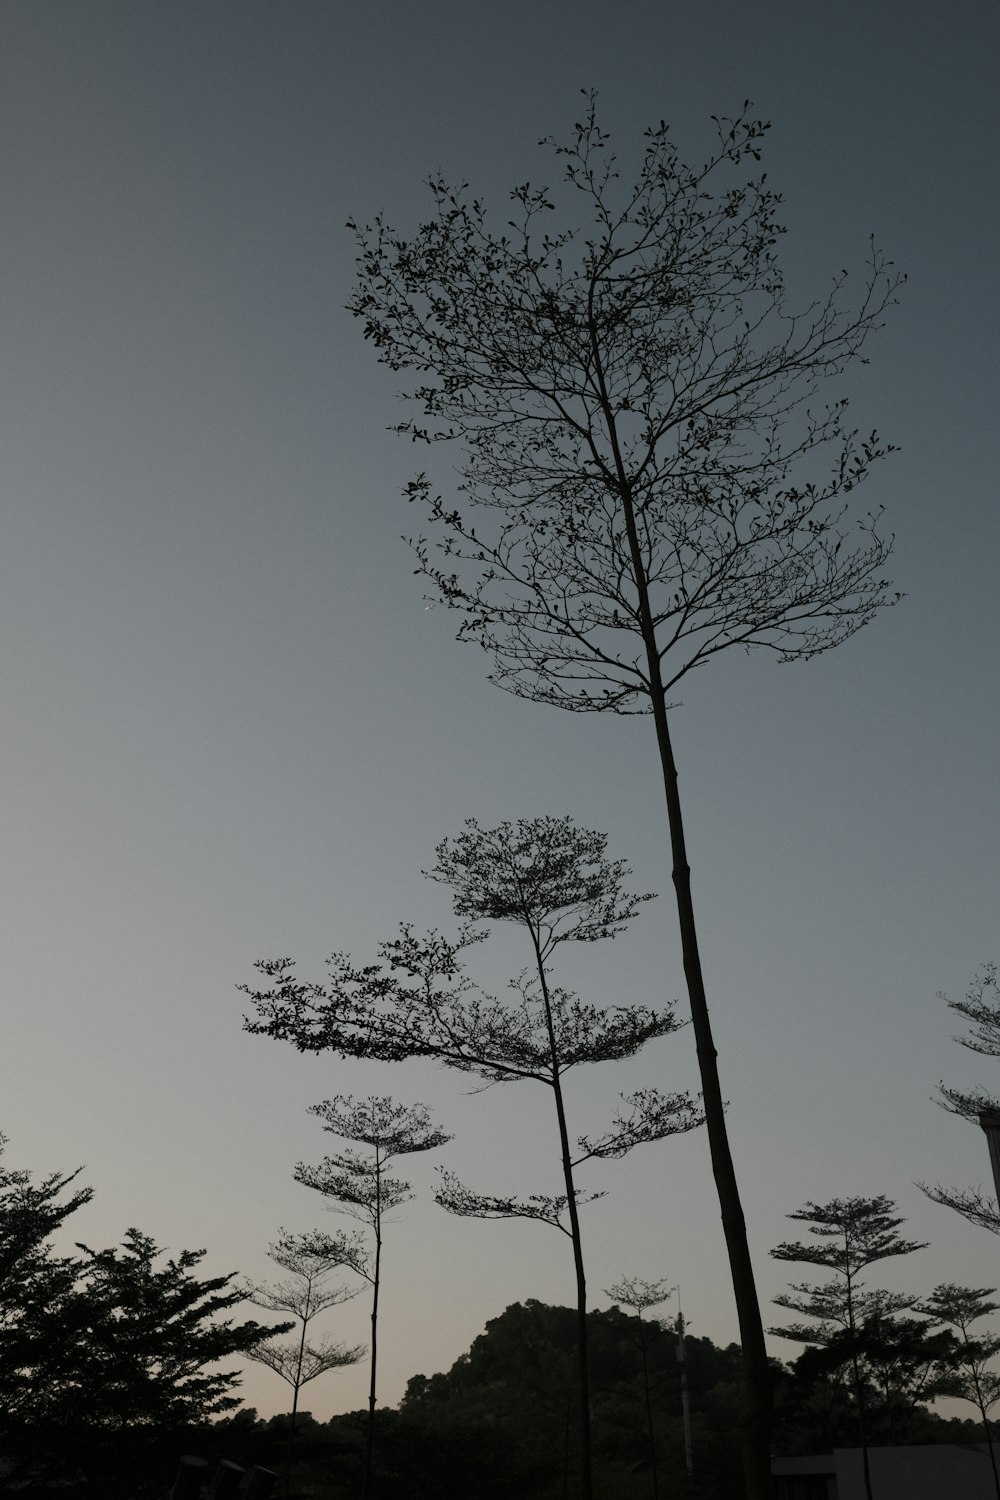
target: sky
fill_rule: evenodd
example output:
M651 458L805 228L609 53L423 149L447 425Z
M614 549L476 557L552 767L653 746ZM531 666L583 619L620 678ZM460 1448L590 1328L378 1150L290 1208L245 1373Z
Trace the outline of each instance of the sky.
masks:
M996 75L1000 12L991 0L847 0L833 8L788 0L532 3L114 0L7 0L0 14L3 379L0 383L1 921L6 987L0 1087L7 1164L43 1173L81 1167L96 1196L68 1227L96 1249L135 1225L171 1250L206 1247L205 1272L265 1279L278 1229L351 1228L291 1175L333 1145L307 1107L336 1093L424 1102L454 1139L439 1155L399 1165L416 1195L387 1229L379 1399L395 1404L411 1375L446 1369L510 1302L573 1300L570 1242L542 1225L454 1220L432 1202L437 1164L483 1191L559 1191L551 1100L527 1085L470 1093L468 1078L429 1066L343 1063L242 1031L253 960L291 954L309 978L340 948L366 960L401 921L449 927L445 893L421 877L437 843L473 815L482 823L553 813L603 831L641 889L661 892L609 952L590 949L560 975L590 1001L684 999L651 722L534 706L491 688L484 654L455 642L446 611L428 611L402 535L413 524L400 490L428 458L385 430L400 415L395 386L344 309L356 276L347 218L385 215L408 232L428 207L427 174L469 182L502 219L511 186L556 175L538 138L567 135L591 86L623 162L635 158L646 124L665 118L689 159L711 144L711 114L734 114L748 97L773 127L763 161L789 230L780 247L791 287L813 295L845 266L859 285L871 234L910 278L863 367L842 381L858 423L899 445L862 492L897 534L891 575L906 599L836 651L801 666L731 652L685 683L673 719L704 964L736 1163L766 1323L793 1269L767 1257L805 1200L888 1194L925 1248L870 1281L924 1294L939 1282L998 1284L997 1241L921 1195L917 1181L970 1186L990 1179L984 1137L935 1107L936 1083L998 1088L997 1063L957 1048L947 1005L999 949L996 517ZM587 1170L584 1186L608 1193L584 1212L592 1305L624 1274L678 1283L691 1331L727 1343L738 1334L706 1141L702 1131ZM623 1064L571 1077L569 1105L577 1134L600 1125L624 1088L698 1088L690 1029ZM306 1388L317 1418L364 1404L368 1372L362 1364ZM288 1408L286 1386L248 1364L241 1393L262 1415ZM495 988L526 962L509 933L481 954ZM366 1340L364 1297L325 1315L331 1336ZM436 450L434 475L447 487L453 459Z

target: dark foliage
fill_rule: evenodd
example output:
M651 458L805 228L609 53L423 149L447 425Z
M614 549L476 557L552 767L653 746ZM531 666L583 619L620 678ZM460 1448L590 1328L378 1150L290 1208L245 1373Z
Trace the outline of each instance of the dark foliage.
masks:
M508 1448L526 1473L534 1471L541 1485L527 1494L562 1496L567 1478L574 1494L575 1456L572 1435L574 1400L574 1311L530 1301L506 1308L447 1373L411 1378L400 1413L430 1423L446 1415L449 1422L472 1421L508 1431ZM588 1342L592 1375L594 1475L596 1492L609 1497L642 1497L652 1494L651 1458L644 1398L639 1320L612 1308L588 1314ZM739 1401L740 1353L736 1345L720 1351L706 1339L688 1339L687 1349L697 1468L703 1496L738 1493L739 1460L734 1437ZM661 1324L647 1319L646 1346L656 1417L656 1444L664 1493L684 1493L685 1479L679 1372L674 1333Z
M50 1234L91 1197L90 1189L70 1189L76 1175L52 1175L35 1185L27 1173L0 1168L0 1452L6 1461L0 1491L35 1482L76 1481L105 1496L141 1494L144 1480L182 1450L184 1436L193 1426L237 1406L238 1373L211 1368L220 1360L252 1348L276 1331L252 1322L237 1324L225 1316L244 1296L231 1288L232 1275L199 1280L195 1272L205 1251L185 1251L164 1263L152 1239L129 1229L122 1246L97 1252L79 1244L79 1256L57 1256L50 1243Z
M371 1489L373 1500L553 1500L574 1494L575 1310L530 1300L506 1308L446 1372L413 1375L398 1411L379 1409L377 1449ZM686 1337L695 1465L694 1486L687 1487L675 1334L667 1325L647 1317L644 1323L662 1496L728 1500L740 1493L738 1427L741 1392L741 1352L735 1344L721 1349L706 1338ZM588 1314L593 1375L595 1487L603 1500L651 1500L653 1487L643 1390L639 1319L613 1307ZM848 1385L826 1349L806 1350L790 1369L773 1364L776 1387L776 1454L805 1454L856 1445L856 1417ZM339 1414L323 1425L301 1415L301 1445L294 1469L293 1492L310 1493L318 1500L356 1500L362 1478L366 1412ZM247 1466L278 1467L287 1435L288 1416L258 1423L245 1411L211 1428L212 1448L195 1448L209 1457L228 1456ZM974 1422L946 1421L928 1410L922 1397L911 1405L905 1431L874 1413L875 1441L981 1442L981 1429Z
M843 269L826 292L796 309L786 294L778 252L780 196L756 169L769 125L744 108L733 118L714 118L718 139L701 163L684 161L664 120L647 128L635 175L623 174L590 95L567 143L548 140L562 187L515 185L499 222L467 188L432 175L429 217L406 239L382 217L356 224L358 287L349 304L381 362L398 373L412 414L396 428L417 443L451 442L457 449L455 493L442 495L425 472L405 486L425 528L410 540L432 598L458 614L457 638L481 645L492 659L491 680L516 695L577 712L652 713L663 782L684 967L702 1081L709 1146L732 1274L745 1366L744 1454L747 1495L768 1500L771 1379L701 965L668 693L684 676L732 646L772 652L780 662L804 660L835 647L895 600L883 571L891 549L877 511L852 515L855 491L891 447L851 425L846 397L825 398L824 386L860 360L902 281L875 244L853 308L847 304Z
M378 963L358 967L345 953L329 960L329 984L299 983L287 958L255 965L274 987L258 992L243 986L254 1002L258 1019L244 1021L248 1030L291 1042L302 1051L331 1050L343 1056L390 1061L425 1056L493 1083L531 1079L550 1088L556 1118L563 1193L502 1196L472 1190L445 1172L435 1199L453 1214L481 1218L524 1218L556 1226L571 1240L577 1289L578 1448L583 1460L579 1491L588 1500L592 1495L586 1277L578 1208L588 1199L577 1187L576 1170L591 1158L618 1158L640 1145L695 1128L704 1117L686 1092L667 1095L648 1087L620 1097L623 1104L600 1137L570 1137L564 1088L567 1073L582 1064L630 1059L650 1040L678 1029L670 1006L657 1010L627 1002L595 1007L552 983L551 961L562 944L611 939L621 934L644 899L625 890L626 865L606 858L606 835L549 815L483 829L471 818L460 835L437 846L437 864L428 875L451 889L455 912L467 923L454 943L434 930L421 939L406 925L396 940L380 944ZM487 936L475 923L512 922L523 930L532 964L510 986L518 1001L503 1003L480 990L464 972L461 954ZM298 1179L344 1201L344 1162L335 1160L324 1176L299 1168Z

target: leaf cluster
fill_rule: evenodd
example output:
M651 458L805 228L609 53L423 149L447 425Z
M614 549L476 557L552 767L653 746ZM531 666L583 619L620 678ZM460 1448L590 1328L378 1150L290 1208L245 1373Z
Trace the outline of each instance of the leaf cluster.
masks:
M560 1072L581 1064L624 1059L637 1053L647 1041L679 1029L673 1008L618 1004L604 1009L585 1003L567 989L548 989L555 1045L553 1050L537 985L523 977L513 985L517 1000L505 1003L479 989L467 975L461 956L475 939L463 934L455 943L433 930L421 936L405 923L396 938L379 945L379 963L359 967L343 952L328 961L328 983L319 985L297 981L290 961L261 962L255 967L274 983L270 990L245 989L254 1002L258 1019L244 1021L249 1031L291 1041L302 1051L333 1051L343 1056L385 1061L427 1057L492 1082L521 1078L550 1079L554 1052Z
M830 1344L839 1339L841 1330L850 1337L864 1321L886 1320L913 1305L914 1299L880 1290L865 1292L858 1278L861 1271L873 1263L911 1253L926 1246L924 1242L908 1241L897 1232L904 1219L894 1213L894 1204L886 1196L834 1199L823 1205L811 1202L786 1217L807 1223L819 1242L783 1242L770 1251L774 1259L817 1266L833 1271L833 1279L823 1284L793 1283L790 1290L796 1295L782 1294L774 1299L776 1304L815 1319L817 1325L795 1324L773 1329L772 1333L807 1343Z
M295 1180L319 1192L342 1212L371 1224L377 1233L384 1216L413 1196L408 1182L388 1175L388 1166L394 1156L437 1149L452 1138L432 1124L429 1110L423 1104L403 1105L386 1096L374 1096L358 1101L346 1094L310 1107L310 1112L322 1118L324 1131L368 1147L367 1153L349 1150L328 1154L318 1166L296 1165ZM346 1264L371 1281L366 1259L354 1242L338 1242Z
M73 1186L78 1173L52 1174L35 1183L27 1172L8 1169L0 1162L0 1447L13 1467L6 1480L64 1479L79 1467L104 1475L108 1495L127 1477L127 1454L188 1426L237 1407L238 1372L217 1370L217 1362L238 1353L248 1354L291 1323L268 1329L253 1321L236 1322L231 1313L246 1295L232 1275L203 1277L197 1273L205 1252L188 1250L166 1259L150 1237L130 1228L120 1246L97 1251L79 1243L73 1255L56 1255L50 1235L92 1197L90 1188Z
M546 816L484 830L475 819L467 819L462 835L438 844L436 865L426 874L451 888L455 914L473 921L512 921L529 928L546 958L559 942L591 942L618 936L651 894L636 895L623 891L623 882L630 873L625 860L609 861L605 856L607 836L599 831L577 827L570 818Z
M851 1277L870 1264L891 1257L907 1254L926 1247L925 1243L907 1241L896 1233L905 1219L893 1214L893 1202L884 1195L873 1198L856 1197L832 1200L823 1206L809 1201L802 1209L786 1215L791 1219L808 1223L812 1233L827 1243L817 1244L797 1242L780 1244L770 1252L774 1258L828 1267L844 1277Z

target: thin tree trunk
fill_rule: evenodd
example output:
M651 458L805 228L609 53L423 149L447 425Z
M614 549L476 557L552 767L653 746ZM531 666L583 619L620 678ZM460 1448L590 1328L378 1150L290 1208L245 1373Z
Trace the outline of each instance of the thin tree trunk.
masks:
M993 1475L995 1488L998 1500L1000 1500L1000 1473L998 1469L992 1436L989 1421L985 1410L983 1410L983 1423Z
M646 654L648 689L652 707L666 799L683 963L700 1072L709 1146L727 1248L740 1330L744 1381L744 1405L740 1425L740 1446L747 1500L771 1500L770 1442L773 1414L773 1378L767 1357L763 1328L739 1191L729 1146L724 1107L700 959L675 762L668 727L659 651L650 603L646 567L637 527L632 488L619 442L614 409L607 393L599 335L593 309L595 268L588 294L588 325L598 394L612 451L618 495L626 530L636 592L638 620Z
M850 1343L852 1373L857 1406L866 1500L873 1500L871 1483L864 1393L857 1353L857 1333L854 1306L854 1277L857 1268L852 1267L850 1234L845 1226L844 1235L844 1256L846 1284L847 1327Z
M741 1337L745 1400L740 1426L740 1444L747 1500L771 1500L770 1438L773 1406L773 1378L767 1356L762 1322L738 1185L729 1145L723 1099L701 966L676 769L670 737L658 659L654 657L653 710L668 812L675 888L684 967L700 1072L708 1138L730 1266Z
M307 1291L304 1312L302 1318L302 1328L296 1368L296 1375L293 1384L293 1399L289 1433L286 1450L284 1485L284 1497L288 1500L290 1489L290 1479L293 1445L296 1428L297 1406L299 1393L302 1382L302 1372L304 1357L304 1349L308 1323L310 1319L310 1292Z
M554 1088L560 1132L564 1154L564 1175L566 1183L577 1292L577 1337L579 1404L579 1419L582 1467L581 1480L581 1494L584 1500L593 1500L591 1419L590 1406L586 1281L579 1221L561 1090L557 1076Z
M987 1408L977 1370L973 1367L974 1388L976 1392L977 1404L981 1413L983 1427L993 1474L995 1490L998 1498L1000 1500L1000 1473L997 1465ZM963 1332L967 1344L969 1342L968 1335Z
M659 1495L658 1476L658 1468L652 1402L649 1376L646 1332L640 1311L638 1315L640 1324L640 1344L645 1404L650 1450L653 1487L653 1500L658 1500Z
M575 1196L572 1159L558 1064L557 1049L543 959L537 934L532 929L552 1065L552 1085L555 1099L576 1280L577 1294L577 1335L579 1418L582 1469L581 1476L581 1494L584 1500L593 1500L586 1281L578 1209Z
M375 1226L375 1254L372 1283L373 1289L371 1320L371 1365L368 1420L365 1449L362 1494L362 1500L368 1500L370 1492L376 1404L377 1354L377 1329L380 1280L381 1232L381 1212L377 1208Z
M873 1495L871 1481L865 1408L863 1388L856 1354L852 1347L852 1365L858 1414L859 1430L862 1452L864 1482L865 1486L866 1500L873 1500Z

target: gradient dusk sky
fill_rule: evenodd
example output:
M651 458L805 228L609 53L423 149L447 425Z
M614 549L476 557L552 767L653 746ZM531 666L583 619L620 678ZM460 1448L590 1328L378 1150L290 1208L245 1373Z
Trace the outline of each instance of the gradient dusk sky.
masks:
M0 11L3 353L0 430L2 677L2 922L7 996L0 1087L8 1163L41 1173L83 1165L97 1196L69 1227L95 1248L137 1226L171 1249L207 1247L206 1270L267 1277L266 1247L280 1228L341 1227L290 1174L331 1145L306 1107L338 1092L424 1101L455 1138L438 1159L481 1190L559 1191L549 1098L527 1086L470 1094L468 1078L424 1066L345 1065L242 1032L253 959L291 954L310 978L334 948L365 957L404 920L448 926L445 895L419 875L460 825L553 812L605 831L642 889L661 891L625 938L562 971L589 1000L682 998L683 984L651 723L567 714L512 699L488 685L483 653L455 643L446 611L428 611L401 534L414 524L399 492L429 457L447 486L451 455L418 453L390 433L396 390L344 308L354 282L352 215L411 230L427 206L427 173L470 182L502 222L509 187L558 175L538 137L567 135L591 86L625 165L636 158L644 125L665 117L689 159L709 148L712 114L734 114L746 97L773 126L763 166L784 198L782 255L793 290L820 294L843 266L859 286L871 233L910 277L899 305L845 384L858 423L900 445L862 491L863 509L883 503L897 541L892 573L906 600L832 654L795 667L733 652L685 683L674 720L704 961L733 1140L762 1300L782 1291L792 1269L767 1258L803 1200L887 1193L929 1249L891 1266L889 1284L925 1293L937 1282L1000 1283L997 1241L921 1196L916 1180L968 1185L990 1178L984 1138L934 1106L937 1080L1000 1089L998 1064L958 1049L940 990L959 998L980 964L1000 954L998 855L997 124L1000 12L993 0L846 0L835 6L796 0L532 0L325 0L7 0ZM446 1368L511 1301L572 1301L570 1245L545 1227L452 1220L431 1202L435 1160L414 1160L412 1201L387 1232L381 1399L397 1402L409 1375ZM706 1141L700 1132L584 1173L585 1185L609 1190L584 1216L591 1300L625 1273L679 1282L692 1331L726 1343L738 1335ZM698 1087L688 1030L634 1061L570 1079L577 1134L595 1127L629 1086ZM309 1386L304 1404L320 1419L364 1402L362 1365ZM285 1386L248 1365L243 1394L263 1414L288 1407ZM508 933L481 954L494 987L526 961ZM331 1335L366 1339L361 1297L323 1319Z

